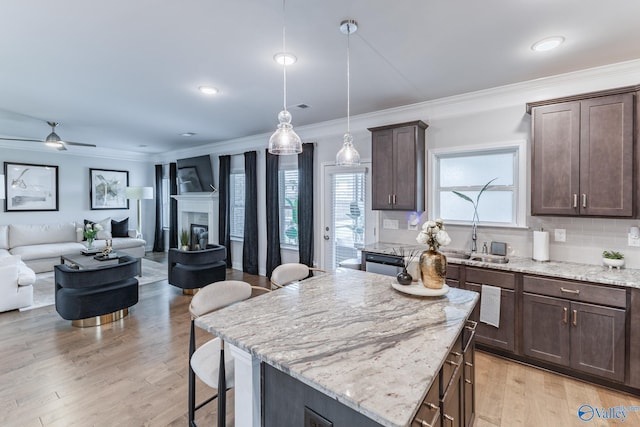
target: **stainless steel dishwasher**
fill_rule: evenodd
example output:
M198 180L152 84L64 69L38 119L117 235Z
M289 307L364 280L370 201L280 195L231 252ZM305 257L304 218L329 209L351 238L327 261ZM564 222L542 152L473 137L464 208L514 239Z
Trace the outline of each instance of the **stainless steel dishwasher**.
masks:
M365 252L365 264L367 272L382 274L394 277L399 273L402 272L403 266L403 261L402 257L388 254L373 253Z

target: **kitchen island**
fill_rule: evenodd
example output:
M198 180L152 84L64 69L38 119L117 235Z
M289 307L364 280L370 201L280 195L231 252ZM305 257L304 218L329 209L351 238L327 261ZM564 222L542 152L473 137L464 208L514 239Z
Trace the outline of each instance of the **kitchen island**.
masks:
M391 288L392 277L345 269L315 277L240 303L197 319L196 325L231 343L235 360L235 386L236 426L262 426L262 412L268 413L271 395L265 400L262 376L265 364L311 388L371 421L361 425L410 426L413 420L461 333L478 300L478 293L452 288L445 296L421 298L409 296ZM295 419L304 419L304 407L289 409ZM332 414L320 411L322 416L331 419Z

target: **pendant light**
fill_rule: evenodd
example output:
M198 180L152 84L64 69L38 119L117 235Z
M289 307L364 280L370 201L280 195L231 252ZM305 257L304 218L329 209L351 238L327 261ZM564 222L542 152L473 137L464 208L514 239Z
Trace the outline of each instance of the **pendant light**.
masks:
M340 26L340 30L342 33L347 35L347 131L344 135L343 146L338 152L336 156L336 166L355 166L360 165L360 156L353 144L353 138L350 132L350 35L356 32L357 28L357 22L352 19L348 19L341 22Z
M269 139L269 145L268 149L269 153L279 155L285 155L298 154L302 152L302 143L300 138L295 132L291 123L292 118L286 107L286 61L283 61L283 99L284 97L283 109L278 115L279 123L276 130ZM285 0L283 0L283 54L286 54L285 10Z

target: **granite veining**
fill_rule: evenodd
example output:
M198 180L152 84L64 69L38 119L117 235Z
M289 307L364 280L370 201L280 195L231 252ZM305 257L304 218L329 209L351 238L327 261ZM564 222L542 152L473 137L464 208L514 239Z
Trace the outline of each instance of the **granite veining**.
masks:
M528 258L510 257L508 263L502 264L472 260L466 260L450 257L446 258L449 263L488 268L505 271L539 275L549 277L583 281L625 287L640 288L640 270L623 268L621 270L611 269L602 265L585 264L553 261L545 262L539 262ZM403 248L407 250L416 249L415 245L406 245L395 243L376 243L365 247L364 251L391 254L393 249Z
M392 277L359 271L339 269L234 305L197 319L196 324L271 365L385 426L408 426L478 299L478 293L452 288L445 296L424 298L408 296L391 288Z

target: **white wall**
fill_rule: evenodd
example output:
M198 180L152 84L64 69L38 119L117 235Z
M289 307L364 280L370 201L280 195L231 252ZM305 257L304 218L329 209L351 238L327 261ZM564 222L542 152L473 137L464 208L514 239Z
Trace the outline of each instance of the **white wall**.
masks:
M99 157L74 154L73 148L63 152L48 150L23 150L4 147L0 155L0 162L28 163L58 166L59 196L59 211L28 212L0 212L0 224L39 224L82 221L86 219L93 220L99 220L109 217L120 220L129 216L129 229L135 229L137 225L137 217L136 202L131 201L129 210L90 210L90 203L89 168L124 170L129 171L129 184L133 186L154 186L154 174L153 163L149 162L148 158L136 160L134 155L129 156L135 160L127 160L120 157ZM148 249L152 248L154 235L155 213L155 205L154 200L142 200L144 235ZM102 153L98 149L95 153Z
M624 63L476 92L453 97L352 117L351 125L355 144L363 159L371 158L370 134L366 128L421 119L429 125L426 133L427 149L464 146L519 140L527 140L527 156L530 149L530 118L524 110L527 102L636 84L640 84L640 60ZM640 268L640 249L626 247L626 232L631 225L640 225L640 220L584 219L580 218L528 217L527 225L536 229L542 226L546 229L563 228L567 229L567 242L551 244L551 259L598 263L603 249L621 250L626 254L627 266ZM315 258L319 261L322 248L321 204L324 198L319 194L322 162L334 162L335 154L342 145L342 136L346 129L346 119L295 128L304 142L316 142L315 177ZM238 154L250 150L258 150L258 177L264 176L264 153L270 133L214 144L194 149L165 153L156 160L167 162L180 158L211 153L214 170L214 182L218 182L218 154ZM527 229L509 229L480 227L479 242L495 240L509 242L511 255L531 257L531 231ZM265 196L264 180L259 179L259 240L260 272L264 272L266 255ZM414 244L416 232L404 230L383 230L378 227L378 241ZM470 228L449 226L453 239L452 248L469 248ZM242 243L233 244L234 267L241 269ZM405 220L407 213L381 212L379 224L386 218ZM289 252L282 251L286 260L294 258ZM295 110L292 114L295 127L296 117ZM529 191L530 171L526 190Z

